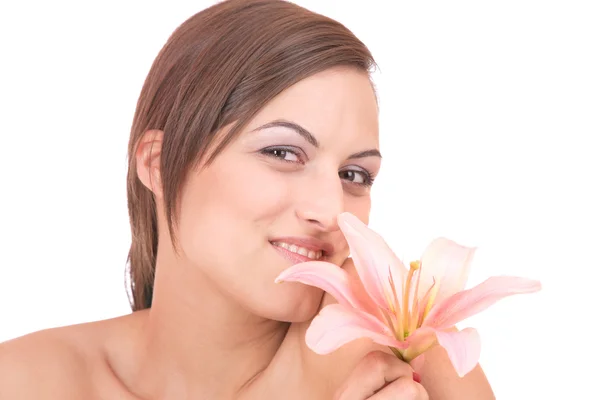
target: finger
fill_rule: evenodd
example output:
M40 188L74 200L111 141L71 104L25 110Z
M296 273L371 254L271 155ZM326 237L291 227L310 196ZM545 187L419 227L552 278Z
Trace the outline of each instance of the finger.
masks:
M405 377L412 381L413 377L413 371L409 364L403 362L390 354L379 351L375 351L366 355L359 363L339 390L335 399L342 400L364 400L369 398L388 384L396 380L401 377Z
M367 399L370 400L395 400L399 399L406 400L429 400L429 397L426 391L422 385L416 382L411 377L403 377L391 383L375 394Z

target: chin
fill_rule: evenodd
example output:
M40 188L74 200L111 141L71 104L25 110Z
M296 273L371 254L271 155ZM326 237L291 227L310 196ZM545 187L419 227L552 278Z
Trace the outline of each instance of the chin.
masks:
M275 297L267 306L268 310L265 316L270 319L286 322L296 323L305 322L312 319L318 312L323 296L323 291L317 288L305 286L300 284L290 283L288 287L282 287ZM282 285L288 285L287 283Z

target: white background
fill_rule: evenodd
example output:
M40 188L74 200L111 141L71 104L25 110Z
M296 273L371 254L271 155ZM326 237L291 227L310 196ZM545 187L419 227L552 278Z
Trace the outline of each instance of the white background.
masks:
M499 399L596 398L599 346L592 322L597 318L600 229L600 18L598 2L511 0L491 2L457 0L424 2L299 0L299 4L341 21L370 47L381 69L375 75L381 103L381 146L384 153L384 169L373 191L372 227L384 236L401 257L415 258L430 239L440 234L479 248L468 285L473 285L492 275L511 274L542 280L543 292L506 299L462 325L477 327L484 341L481 362ZM0 4L0 342L44 328L113 317L130 312L123 281L129 236L125 194L126 146L135 104L150 64L172 31L187 18L213 1L174 1L85 2L7 1Z

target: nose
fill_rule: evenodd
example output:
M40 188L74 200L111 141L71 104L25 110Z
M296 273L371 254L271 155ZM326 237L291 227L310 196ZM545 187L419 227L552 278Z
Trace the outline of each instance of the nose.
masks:
M335 176L322 176L317 179L310 179L309 190L304 190L301 196L299 196L296 208L296 216L301 220L303 224L308 225L313 229L323 232L332 232L338 230L337 216L344 211L344 194L342 184L336 171Z

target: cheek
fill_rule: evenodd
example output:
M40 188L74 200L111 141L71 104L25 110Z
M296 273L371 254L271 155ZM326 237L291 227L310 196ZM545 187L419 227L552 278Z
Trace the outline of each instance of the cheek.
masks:
M266 225L277 217L290 206L290 182L281 174L268 168L259 162L252 162L242 168L223 168L220 175L215 180L216 190L212 192L214 196L213 201L213 207L219 209L219 213L225 217L234 219L236 224L250 223L256 228Z
M181 215L178 232L182 251L188 263L194 268L198 268L224 292L257 314L273 319L303 321L314 315L320 302L322 292L318 289L303 285L274 284L274 280L285 264L273 251L267 240L272 231L273 223L287 213L293 205L293 188L298 182L286 174L272 170L259 161L238 169L216 164L210 169L191 177L181 197Z
M227 162L226 158L219 159L208 169L192 175L181 197L180 241L185 253L197 263L214 263L217 258L222 269L232 268L242 260L246 260L259 250L264 249L268 225L290 205L290 191L284 180L259 162L240 163L238 154L236 162Z
M345 202L345 211L349 212L353 214L360 219L363 223L368 224L370 214L371 206L371 196L367 195L358 197L356 196L347 195Z

